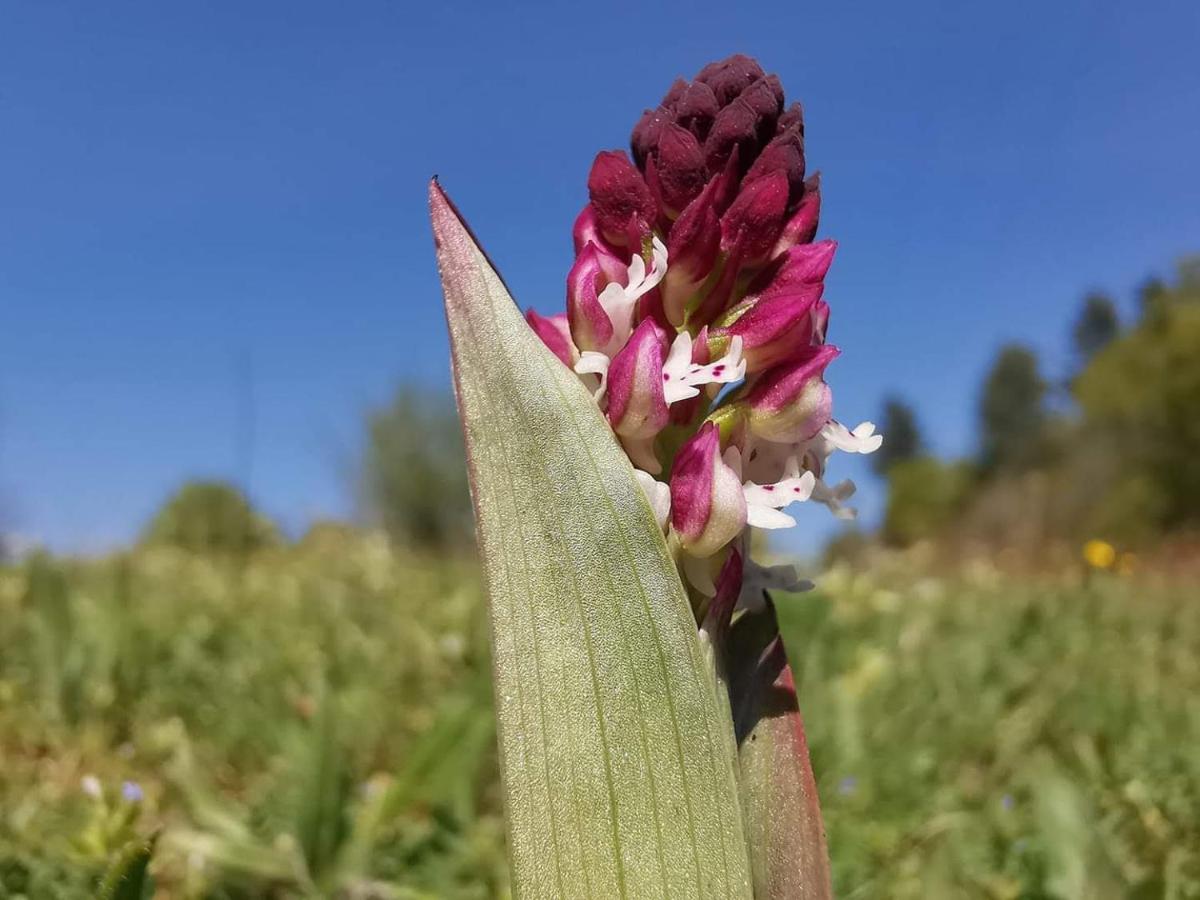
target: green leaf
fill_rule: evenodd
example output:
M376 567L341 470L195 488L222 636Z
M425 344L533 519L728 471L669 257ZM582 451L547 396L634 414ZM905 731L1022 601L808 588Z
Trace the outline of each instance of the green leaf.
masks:
M431 210L450 332L457 397L464 426L480 548L488 585L493 634L494 688L514 890L518 897L751 897L750 877L735 777L736 759L728 706L702 656L695 621L666 545L624 454L582 383L530 331L495 271L436 182L431 187Z
M98 891L99 900L141 900L149 894L149 881L147 869L153 854L156 835L147 840L135 840L125 845L118 853L103 876Z
M742 615L734 622L729 638L730 658L745 663L730 673L732 704L739 747L741 796L756 897L765 900L825 900L832 897L829 863L823 824L792 672L780 636L774 604L766 597L763 610Z

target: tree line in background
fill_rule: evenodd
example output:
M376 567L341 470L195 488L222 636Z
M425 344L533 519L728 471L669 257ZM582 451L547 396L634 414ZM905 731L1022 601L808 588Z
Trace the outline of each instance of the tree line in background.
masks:
M926 539L954 545L975 542L1027 551L1035 557L1054 544L1099 538L1128 547L1147 547L1163 536L1200 528L1200 256L1181 262L1174 281L1150 280L1139 290L1136 320L1123 325L1114 299L1096 292L1084 298L1071 334L1074 352L1071 370L1056 382L1045 374L1033 349L1015 343L1000 348L979 393L977 450L969 459L943 459L933 454L923 440L913 407L896 397L886 399L881 420L885 442L873 461L889 488L881 538L900 547Z

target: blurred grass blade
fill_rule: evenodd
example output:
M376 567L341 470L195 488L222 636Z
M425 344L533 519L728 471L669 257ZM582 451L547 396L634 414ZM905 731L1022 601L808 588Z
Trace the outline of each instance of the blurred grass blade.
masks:
M774 900L824 900L833 896L824 829L792 672L783 645L773 604L768 598L763 611L743 615L734 623L730 636L731 658L748 661L743 668L730 672L730 689L739 748L741 797L756 897Z
M151 894L148 872L148 866L153 854L156 837L152 837L147 840L132 841L121 849L103 876L97 894L100 900L141 900Z
M627 460L583 385L530 331L495 271L436 182L431 187L431 209L451 340L456 388L466 439L478 536L490 594L498 731L515 895L525 897L749 897L751 889L735 779L736 761L727 707L701 657L695 623L661 534Z

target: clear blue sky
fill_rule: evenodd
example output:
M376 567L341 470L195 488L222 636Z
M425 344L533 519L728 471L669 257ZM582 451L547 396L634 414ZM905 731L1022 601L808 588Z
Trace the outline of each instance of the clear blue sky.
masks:
M1200 4L1156 2L605 4L28 2L0 0L0 486L15 529L64 549L97 549L131 537L170 488L189 476L248 477L254 498L293 529L315 515L347 513L363 410L384 401L401 378L441 390L448 384L447 351L423 192L435 172L468 216L523 306L558 309L570 260L569 225L584 200L587 169L597 149L623 146L641 109L656 102L673 78L735 50L756 55L806 107L809 167L824 171L824 234L842 242L826 293L834 308L831 337L845 352L830 371L839 416L852 423L874 415L885 390L911 397L937 450L954 454L971 448L976 386L998 343L1009 338L1032 342L1054 370L1065 361L1067 326L1084 291L1103 287L1125 299L1138 281L1200 246ZM256 416L251 466L237 436L241 383L252 382ZM880 491L865 484L864 513L877 514ZM799 539L811 538L824 510L812 509Z

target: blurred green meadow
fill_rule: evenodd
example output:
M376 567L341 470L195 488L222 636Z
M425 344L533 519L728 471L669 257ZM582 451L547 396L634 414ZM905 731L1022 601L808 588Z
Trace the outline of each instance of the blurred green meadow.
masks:
M160 834L152 868L158 897L280 897L403 898L504 896L507 892L502 811L497 790L484 602L474 562L441 554L406 552L372 532L325 525L295 544L235 555L152 545L92 562L35 556L0 569L0 897L87 898L115 852L134 837ZM1016 580L982 563L937 576L918 551L880 552L867 567L832 566L809 594L780 598L785 634L792 648L827 825L838 897L1200 897L1200 608L1194 588L1147 575L1077 572Z

